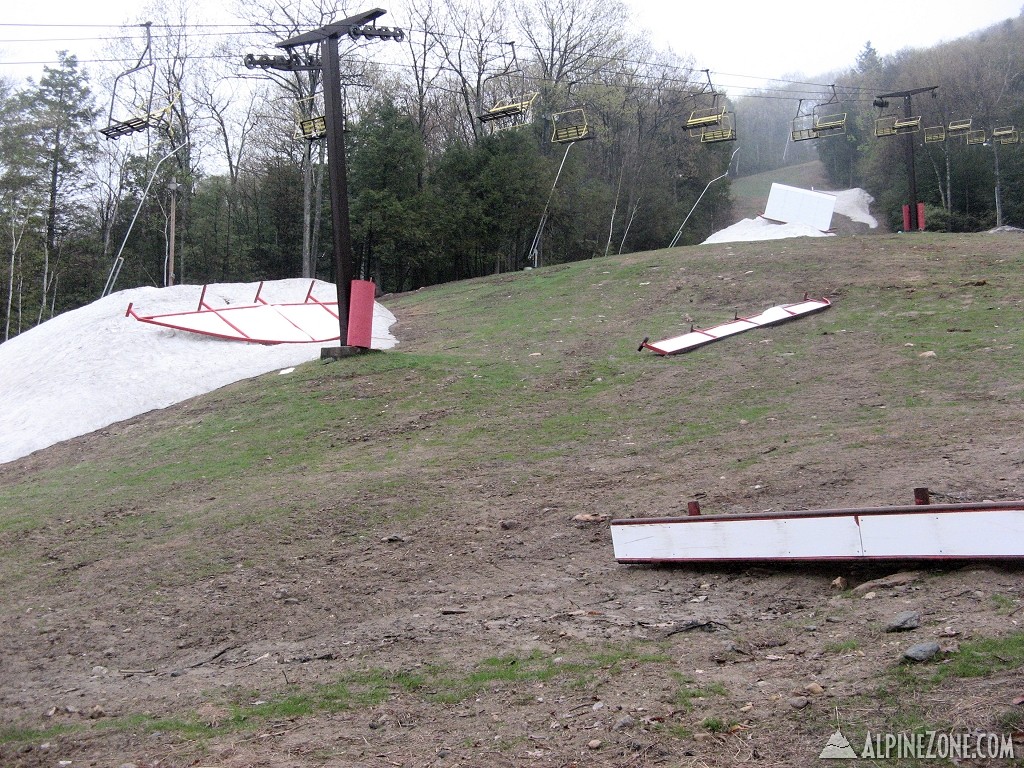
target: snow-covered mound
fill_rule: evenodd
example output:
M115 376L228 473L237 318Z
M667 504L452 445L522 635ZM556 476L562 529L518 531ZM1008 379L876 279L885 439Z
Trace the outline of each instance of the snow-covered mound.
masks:
M831 235L803 224L773 222L760 217L752 219L745 219L713 234L703 242L707 244L729 242L755 241L799 237L822 237ZM826 193L836 197L834 213L845 216L856 222L868 224L871 229L877 228L878 222L870 213L870 205L874 198L864 190L859 188Z
M845 216L856 222L868 224L871 229L878 228L878 222L870 213L870 204L875 200L869 193L860 188L851 189L828 193L836 196L835 213Z
M823 237L831 235L808 225L791 223L783 224L771 222L761 217L751 219L745 219L713 234L703 242L707 244L730 242L759 241L775 239L802 237Z
M56 317L0 345L0 463L11 461L43 448L151 410L166 407L234 382L320 358L321 343L264 345L225 340L161 327L124 317L130 301L142 315L194 310L198 305L201 286L186 285L163 288L138 288L121 291ZM208 285L205 302L213 307L253 302L259 283ZM260 295L267 302L302 302L311 283L307 278L266 282ZM385 307L375 304L373 327L374 348L388 348L398 343L389 330L396 318ZM318 281L313 294L326 302L337 298L334 285Z

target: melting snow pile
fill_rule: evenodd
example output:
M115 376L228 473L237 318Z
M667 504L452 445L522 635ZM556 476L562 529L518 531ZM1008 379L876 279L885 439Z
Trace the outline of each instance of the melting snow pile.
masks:
M798 237L824 237L832 235L807 225L792 223L784 224L774 223L758 216L753 219L745 219L727 228L713 234L703 242L707 244L730 242L757 241ZM874 217L869 214L869 206L873 199L865 190L857 188L838 192L827 192L837 197L834 212L845 216L856 222L868 224L871 229L877 228L878 224Z
M835 213L843 215L855 222L868 224L871 229L878 228L878 222L870 213L870 203L874 202L874 198L865 190L857 188L835 192L828 192L836 196Z
M163 408L237 381L320 358L322 343L264 345L225 340L156 326L124 317L130 301L141 312L152 314L190 310L197 307L202 286L187 285L164 288L139 288L120 291L84 307L64 313L0 345L0 464L68 439L79 436L154 409ZM259 283L208 285L205 302L214 307L252 303ZM308 278L266 282L260 296L268 302L301 302L310 286ZM398 343L388 329L396 322L393 313L375 303L373 326L374 348L389 348ZM317 281L315 295L327 302L336 299L335 286Z
M707 244L731 242L754 241L799 237L825 237L830 235L809 225L792 223L782 224L773 223L763 218L759 217L754 219L745 219L725 229L718 231L703 242Z

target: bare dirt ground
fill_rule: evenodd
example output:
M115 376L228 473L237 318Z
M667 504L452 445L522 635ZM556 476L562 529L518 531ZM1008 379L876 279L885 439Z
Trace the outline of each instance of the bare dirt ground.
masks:
M622 414L622 424L607 437L522 465L513 460L473 468L425 461L417 498L357 493L338 499L329 473L266 489L267 499L291 505L289 514L266 524L222 486L186 479L168 495L131 508L79 508L74 487L66 488L68 509L14 537L0 528L0 543L34 574L5 591L0 627L0 766L273 767L339 766L449 768L460 766L812 766L838 725L859 752L866 732L921 728L1014 732L1024 684L1016 669L929 686L910 685L901 654L911 644L935 639L942 648L928 675L967 642L1021 632L1024 581L1018 563L751 565L680 567L623 566L613 561L608 522L573 519L582 514L628 516L681 514L694 498L710 513L911 503L914 486L929 486L938 502L1024 497L1021 381L1002 378L901 395L887 389L887 371L913 363L897 345L857 331L855 315L838 330L826 314L808 321L817 339L812 356L785 353L786 326L741 343L794 381L792 409L771 401L727 431L690 444L665 441L665 422L640 416L684 388L706 392L708 406L753 388L759 369L740 356L706 374L698 367L664 359L633 386L603 394ZM836 237L842 267L786 276L838 299L871 285L889 292L940 291L956 302L984 302L985 267L1022 258L1020 237L951 241L899 256L898 237ZM252 390L245 382L0 466L3 485L147 444L147 436L194 425ZM365 439L374 448L431 454L425 437L445 424L426 402L422 417ZM406 312L395 298L401 351L435 348L444 313ZM727 305L738 291L752 302L776 294L777 285L736 289L741 273L686 288L701 306ZM252 520L211 541L203 524L183 528L183 520L215 514ZM928 265L941 258L977 260L937 287ZM163 515L174 536L145 528L145 547L132 539L132 520ZM600 349L596 339L566 354L566 381ZM886 633L886 623L907 609L920 613L920 628ZM634 320L612 318L603 338L640 336ZM1024 744L1017 743L1017 761L965 760L960 765L1020 765ZM815 244L761 245L777 257ZM430 507L430 515L401 514L413 502ZM910 408L905 400L932 397L934 408ZM1012 318L1001 304L1000 321L1020 324L1020 301ZM198 566L182 556L207 549ZM873 765L920 764L874 759Z

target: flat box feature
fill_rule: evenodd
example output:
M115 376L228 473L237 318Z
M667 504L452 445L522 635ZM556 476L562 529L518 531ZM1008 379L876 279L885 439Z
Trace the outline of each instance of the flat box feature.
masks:
M830 228L836 202L836 198L834 194L799 188L773 182L764 213L764 218L775 221L804 224L826 233Z
M920 505L839 510L802 511L740 515L702 515L678 518L637 518L611 521L611 531L616 561L623 563L707 562L719 561L853 559L965 559L1024 557L1024 501L970 504Z
M688 333L675 337L653 342L645 340L640 347L649 349L660 355L671 355L686 352L717 340L749 330L773 325L828 308L831 304L827 297L819 300L810 300L768 308L757 315L732 320L713 327L692 330Z

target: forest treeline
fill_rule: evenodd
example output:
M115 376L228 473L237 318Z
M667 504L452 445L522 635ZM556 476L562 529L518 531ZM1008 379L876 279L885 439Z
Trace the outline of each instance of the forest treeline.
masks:
M737 107L748 115L743 124L792 125L793 131L751 132L742 137L748 173L773 169L798 145L812 145L836 189L862 187L874 195L876 212L894 231L903 227L902 205L908 203L912 171L918 200L924 204L928 230L956 232L979 231L1006 225L1024 227L1024 73L1024 14L971 34L924 50L909 49L881 58L868 41L851 68L819 76L818 97L808 97L807 85L789 83L752 94ZM844 131L808 141L793 142L793 133L811 124L816 116L844 116Z
M403 29L404 40L345 39L341 51L349 198L356 271L389 292L509 270L700 241L731 222L728 178L821 157L835 188L865 187L895 228L908 191L907 137L875 135L879 124L906 106L901 98L879 107L886 92L926 89L912 99L922 127L913 137L918 198L926 203L928 227L963 232L1024 221L1024 144L1000 143L1024 124L1024 19L1018 18L935 48L879 57L869 43L846 71L776 82L739 96L684 54L655 49L622 2L603 0L519 0L511 5L463 0L408 0L379 21ZM316 65L290 71L266 64L285 53L275 44L336 20L333 4L290 6L262 0L245 4L239 25L211 35L184 2L150 7L138 26L127 26L97 67L82 65L73 51L61 51L37 82L0 80L0 208L4 253L1 290L4 340L54 315L94 301L106 292L137 286L309 277L333 280L325 146L314 128L323 111L321 72ZM793 141L797 124L823 114L844 116L843 131L808 141ZM975 141L958 132L925 143L925 128L971 118ZM723 114L726 120L710 132L686 124L694 114ZM501 105L518 105L496 120Z

